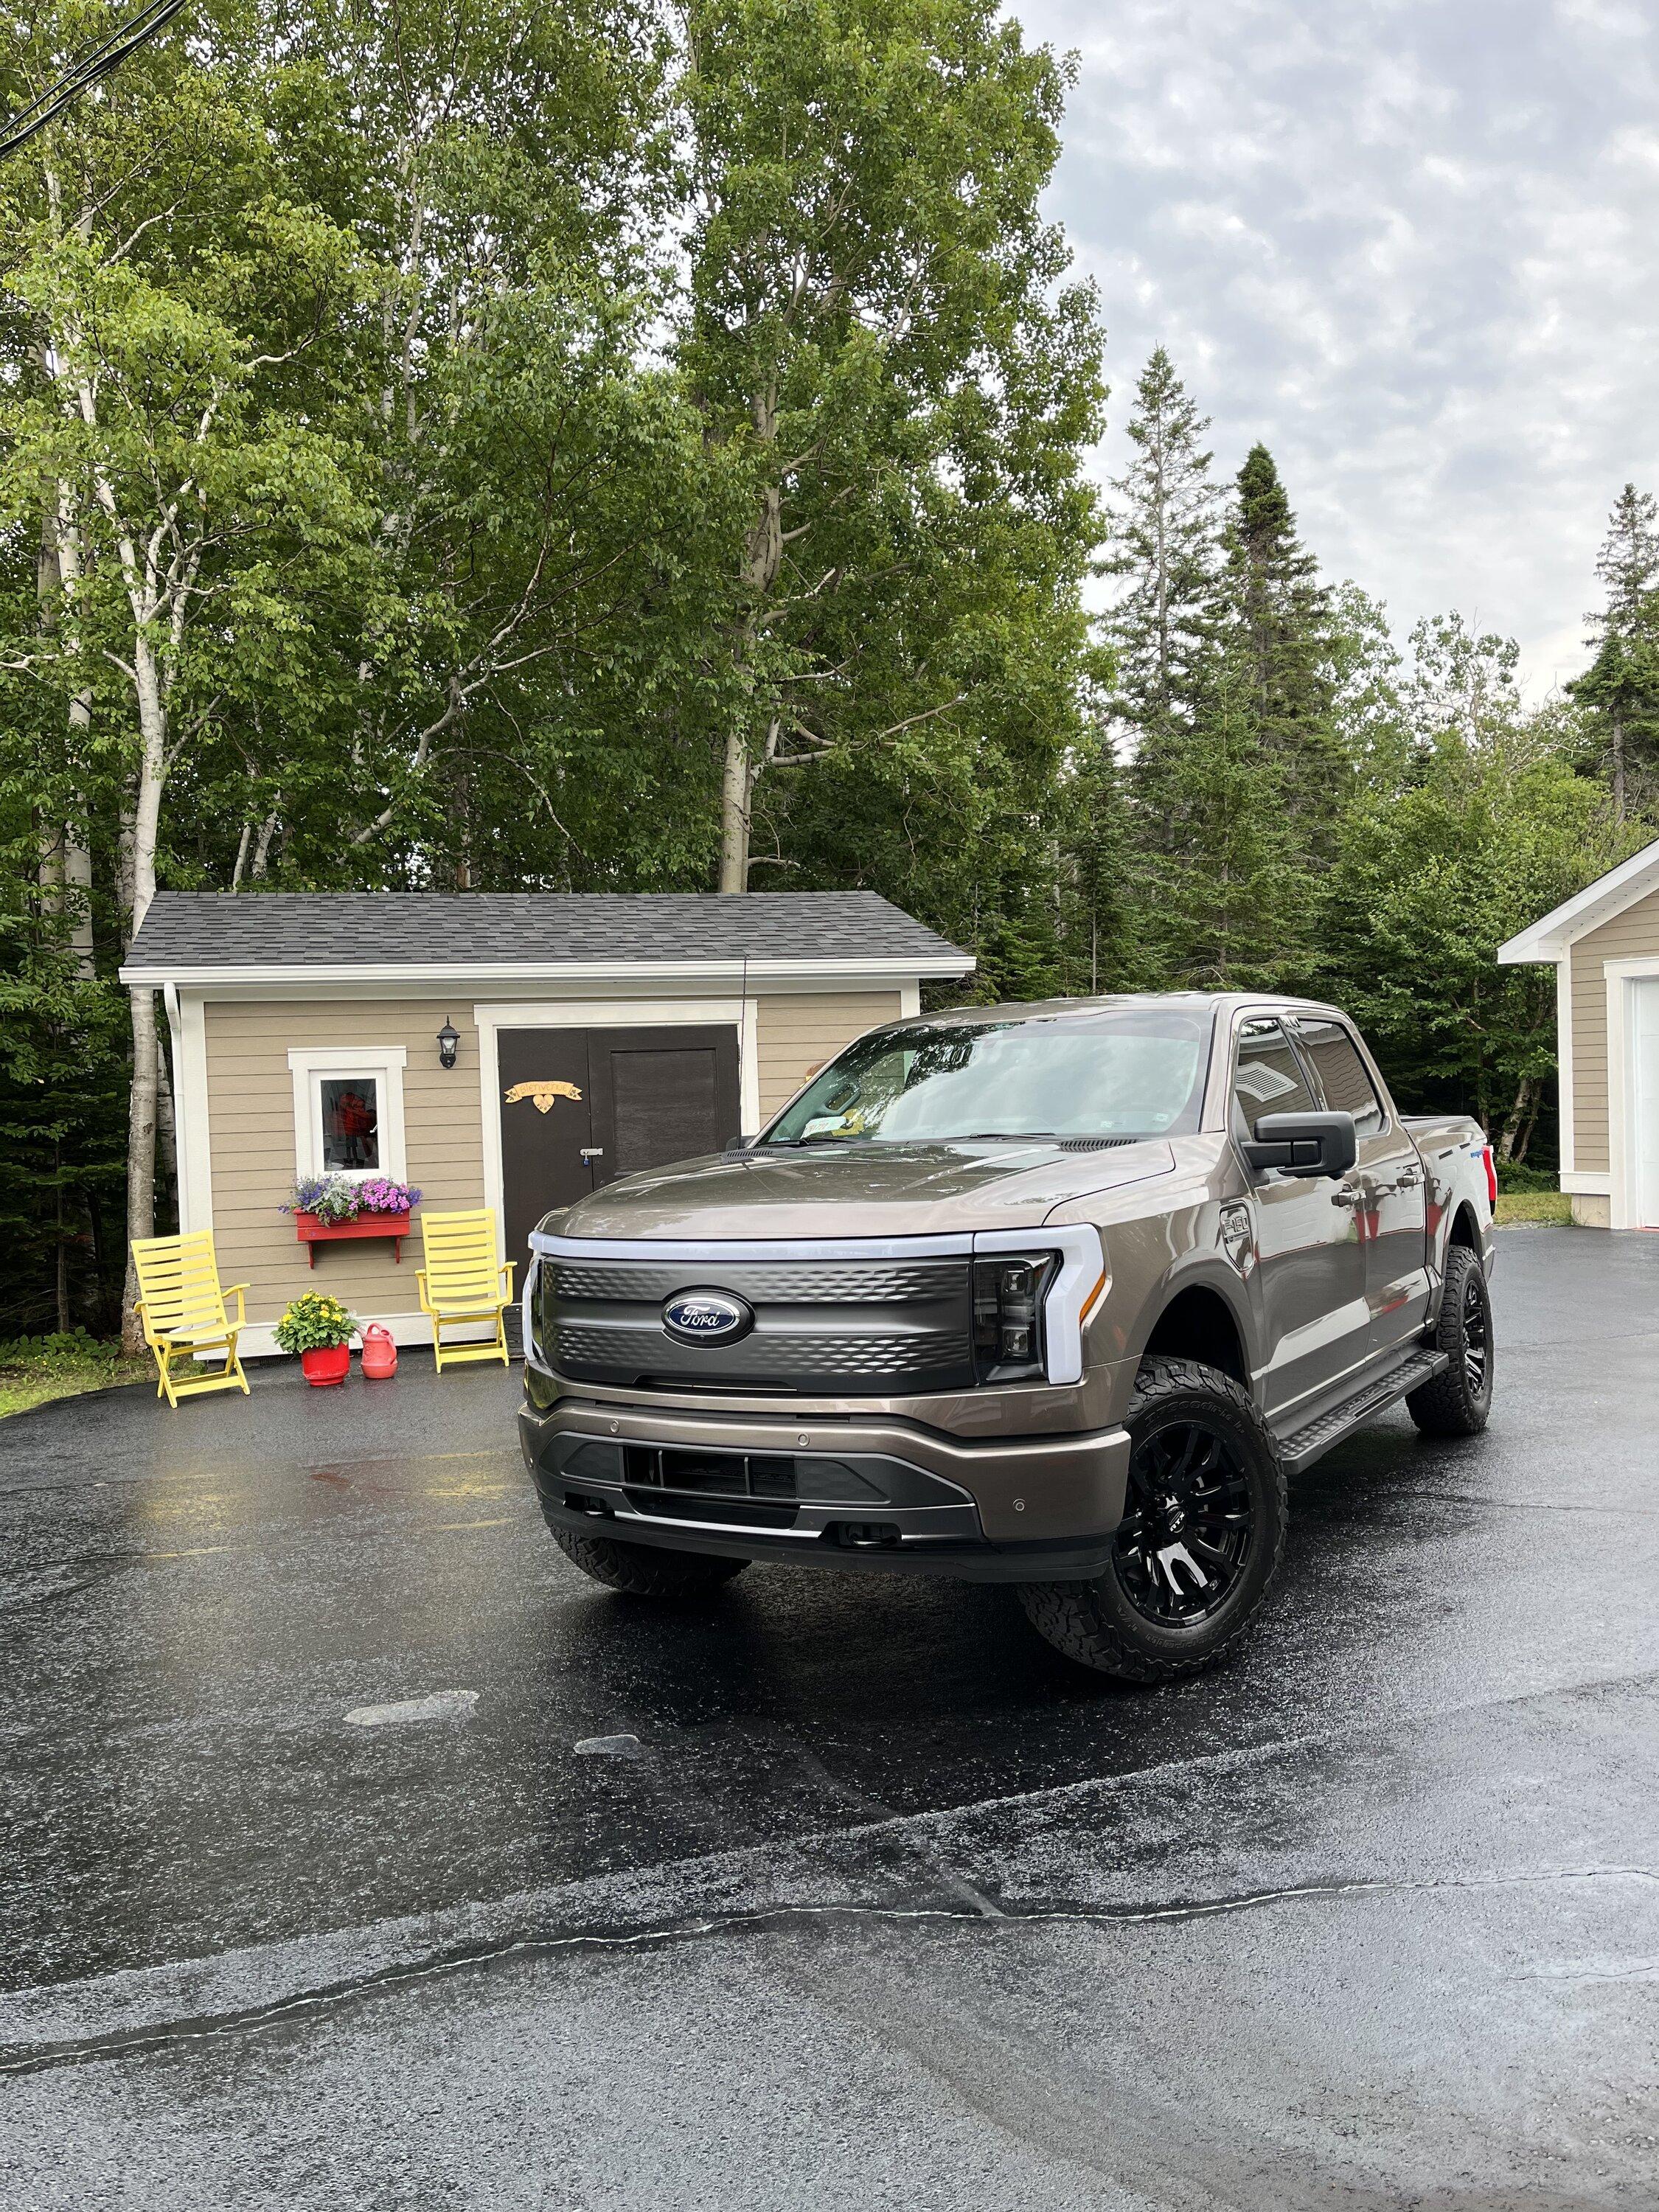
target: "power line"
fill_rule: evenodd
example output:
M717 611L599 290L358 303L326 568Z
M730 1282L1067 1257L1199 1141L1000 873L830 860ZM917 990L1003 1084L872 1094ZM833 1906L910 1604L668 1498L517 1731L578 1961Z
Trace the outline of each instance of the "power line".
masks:
M81 52L63 76L0 128L0 160L13 153L48 125L83 93L113 73L131 55L155 36L185 4L185 0L149 0L136 17Z

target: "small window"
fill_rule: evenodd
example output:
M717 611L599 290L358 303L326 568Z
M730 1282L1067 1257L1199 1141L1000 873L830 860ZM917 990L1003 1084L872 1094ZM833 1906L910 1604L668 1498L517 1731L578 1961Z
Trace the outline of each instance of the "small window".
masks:
M318 1078L323 1172L378 1172L382 1167L380 1144L380 1078L371 1075L324 1075Z
M1314 1110L1314 1103L1293 1048L1278 1020L1259 1019L1244 1024L1238 1036L1233 1089L1233 1124L1236 1136L1248 1137L1262 1115Z
M302 1180L320 1176L383 1176L399 1182L407 1182L404 1124L403 1079L407 1054L402 1046L308 1046L293 1048L287 1054L293 1086L296 1176Z
M1385 1125L1385 1116L1373 1085L1351 1036L1340 1024L1330 1019L1300 1019L1297 1024L1299 1039L1311 1063L1328 1109L1352 1113L1358 1135L1362 1139L1380 1133Z

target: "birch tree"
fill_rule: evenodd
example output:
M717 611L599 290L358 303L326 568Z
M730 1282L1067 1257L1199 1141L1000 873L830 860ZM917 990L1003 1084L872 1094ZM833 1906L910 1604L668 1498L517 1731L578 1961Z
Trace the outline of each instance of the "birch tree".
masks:
M710 711L720 763L719 889L743 891L758 858L787 864L778 836L796 782L853 755L871 769L908 748L975 744L976 708L1046 617L1068 615L1097 529L1078 458L1097 428L1099 338L1091 295L1066 283L1064 243L1038 216L1038 199L1053 168L1066 70L983 0L696 0L686 9L686 100L694 190L689 310L679 356L711 438L732 455L747 484L747 519L732 557L732 604L710 668ZM775 850L756 855L757 806L768 802ZM1002 532L1023 537L1020 563L1000 557Z
M8 422L3 496L13 516L38 511L44 485L62 612L54 634L13 667L68 673L71 720L84 735L104 718L120 821L113 892L125 945L154 898L167 786L182 754L216 721L249 635L281 607L283 573L301 545L323 544L351 526L350 468L336 436L313 429L283 380L352 277L353 244L313 213L296 211L275 188L257 89L195 70L183 52L161 52L121 90L124 101L42 134L34 197L9 276L9 295L33 333L30 377ZM130 993L132 1064L128 1132L128 1238L153 1234L158 1099L166 1099L152 993ZM161 192L146 149L156 132L172 132L193 158L176 161Z

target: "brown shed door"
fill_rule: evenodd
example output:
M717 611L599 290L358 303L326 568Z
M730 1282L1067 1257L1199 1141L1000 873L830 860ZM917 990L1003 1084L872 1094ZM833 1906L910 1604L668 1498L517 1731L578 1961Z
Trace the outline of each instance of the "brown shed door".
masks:
M544 1212L626 1175L718 1149L738 1131L739 1109L738 1034L735 1028L668 1026L656 1029L585 1030L544 1027L498 1032L506 1256L522 1263L530 1231Z

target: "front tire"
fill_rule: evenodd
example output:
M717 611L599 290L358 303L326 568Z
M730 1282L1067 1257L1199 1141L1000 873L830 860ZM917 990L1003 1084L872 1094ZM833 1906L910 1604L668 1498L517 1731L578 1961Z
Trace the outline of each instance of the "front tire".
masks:
M1465 1245L1455 1245L1449 1250L1435 1341L1437 1348L1449 1354L1449 1364L1442 1373L1406 1397L1406 1408L1421 1433L1436 1437L1471 1436L1486 1429L1490 1414L1493 1382L1493 1350L1491 1304L1485 1271L1478 1255Z
M664 1600L682 1600L711 1594L751 1564L747 1559L700 1553L684 1553L555 1528L551 1532L563 1553L586 1575L611 1589L626 1595Z
M1137 1379L1126 1424L1132 1441L1126 1511L1106 1572L1090 1582L1020 1585L1019 1599L1035 1629L1065 1656L1091 1669L1139 1682L1166 1681L1196 1674L1237 1647L1259 1609L1282 1556L1286 1523L1285 1476L1269 1431L1249 1393L1227 1376L1194 1361L1160 1358L1146 1361Z

